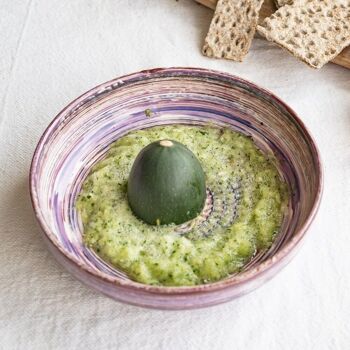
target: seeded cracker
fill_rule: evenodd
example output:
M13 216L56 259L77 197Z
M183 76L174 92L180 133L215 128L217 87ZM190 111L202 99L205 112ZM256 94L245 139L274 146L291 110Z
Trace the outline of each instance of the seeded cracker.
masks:
M203 54L209 57L224 58L238 61L242 61L249 49L256 30L259 11L264 0L219 0L202 50Z
M265 19L261 26L258 26L258 32L268 40L276 43L290 52L295 56L315 68L320 68L339 54L346 46L350 45L350 0L295 0L292 5L283 6L270 17Z
M293 2L293 0L275 0L275 3L278 8L286 5L291 5Z

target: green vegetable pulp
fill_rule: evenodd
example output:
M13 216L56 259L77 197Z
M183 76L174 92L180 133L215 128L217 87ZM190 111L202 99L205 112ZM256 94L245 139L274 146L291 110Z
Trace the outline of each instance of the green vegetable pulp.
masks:
M258 149L250 138L228 129L221 129L210 126L202 127L177 125L150 128L132 132L121 138L111 145L106 157L95 165L86 179L76 204L77 209L80 214L84 229L83 239L86 245L94 250L102 259L124 271L133 279L142 283L157 285L182 286L213 282L239 271L257 252L269 248L277 235L281 225L288 198L287 186L280 177L274 164L275 160L271 154L268 158ZM206 213L182 226L170 225L151 226L137 218L130 209L127 197L127 182L132 165L139 152L150 143L162 139L170 139L178 141L188 147L201 162L206 178L207 187L213 198L212 205Z

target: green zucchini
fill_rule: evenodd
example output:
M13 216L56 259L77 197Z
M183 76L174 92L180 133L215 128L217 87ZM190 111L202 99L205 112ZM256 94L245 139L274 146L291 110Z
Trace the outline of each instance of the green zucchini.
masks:
M205 205L206 193L205 174L199 161L196 157L187 147L180 143L172 140L160 140L152 143L145 147L138 155L135 160L130 173L128 181L127 192L129 204L134 214L139 218L151 225L174 224L181 224L194 218L199 215Z

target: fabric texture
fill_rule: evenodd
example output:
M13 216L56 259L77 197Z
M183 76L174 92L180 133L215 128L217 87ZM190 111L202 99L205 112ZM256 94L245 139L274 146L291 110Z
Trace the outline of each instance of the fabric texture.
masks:
M213 13L191 0L134 0L130 1L56 0L15 0L1 2L0 10L1 55L0 60L0 349L147 349L181 350L186 349L246 349L292 350L297 349L348 349L350 342L350 253L350 71L330 63L318 71L311 69L274 45L257 38L243 63L210 59L201 55L201 47ZM56 263L47 250L32 211L28 189L28 173L32 154L40 136L53 117L74 98L94 86L117 76L148 68L168 66L197 66L225 71L253 81L277 94L295 110L310 129L319 146L325 169L325 189L321 207L303 247L293 261L271 281L249 295L222 305L202 310L168 312L143 309L118 303L85 287Z

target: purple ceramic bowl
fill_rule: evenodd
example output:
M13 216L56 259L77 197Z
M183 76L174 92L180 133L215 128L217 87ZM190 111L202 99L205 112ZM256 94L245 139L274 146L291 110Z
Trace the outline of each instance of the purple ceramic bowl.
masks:
M144 71L115 79L100 85L85 93L63 109L48 127L40 140L33 157L30 173L30 185L33 207L44 234L44 238L50 250L59 262L81 281L95 289L119 301L146 307L165 309L185 309L203 307L224 302L253 290L272 277L292 259L318 209L322 190L322 173L319 154L315 143L303 123L290 108L274 95L252 83L226 73L196 68L170 68ZM273 152L277 158L279 171L289 186L292 194L281 232L271 248L266 252L257 256L239 273L215 283L190 287L161 287L145 285L131 280L123 273L107 265L83 244L81 223L75 209L75 201L83 181L93 164L104 157L111 143L132 130L173 123L204 125L208 123L229 127L252 137L264 153ZM152 117L146 117L145 109L152 109Z

